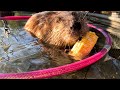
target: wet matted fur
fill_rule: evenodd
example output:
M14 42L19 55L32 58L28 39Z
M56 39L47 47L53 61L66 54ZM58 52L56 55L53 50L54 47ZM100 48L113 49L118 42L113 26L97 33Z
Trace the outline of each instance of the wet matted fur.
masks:
M31 34L35 36L44 42L48 44L50 44L58 47L62 47L71 46L75 44L77 40L79 40L89 29L86 22L86 19L82 19L84 15L83 14L79 12L80 13L73 11L43 11L45 12L41 12L33 14L30 19L29 19L25 25L24 29L31 33Z

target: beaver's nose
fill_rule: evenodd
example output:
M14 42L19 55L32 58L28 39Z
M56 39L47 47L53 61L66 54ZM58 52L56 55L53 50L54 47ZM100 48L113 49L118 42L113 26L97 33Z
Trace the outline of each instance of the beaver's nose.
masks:
M81 23L79 22L74 22L73 27L72 25L71 29L79 31L80 29L81 31Z

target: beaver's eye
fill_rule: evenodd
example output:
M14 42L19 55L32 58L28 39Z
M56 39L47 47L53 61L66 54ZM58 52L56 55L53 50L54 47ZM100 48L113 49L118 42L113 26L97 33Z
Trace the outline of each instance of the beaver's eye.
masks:
M72 27L72 29L76 30L80 30L81 28L81 23L79 22L75 22Z

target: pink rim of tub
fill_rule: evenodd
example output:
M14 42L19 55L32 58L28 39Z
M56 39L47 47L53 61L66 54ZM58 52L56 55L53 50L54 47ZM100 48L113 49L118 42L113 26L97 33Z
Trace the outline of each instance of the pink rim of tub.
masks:
M93 55L85 59L69 64L64 65L62 66L51 68L40 70L33 71L20 73L0 73L0 79L40 79L49 78L60 75L72 72L78 70L82 69L98 61L104 56L105 56L110 49L112 44L112 41L110 36L106 31L95 26L91 24L87 24L90 28L94 28L94 29L99 31L99 32L103 34L106 39L105 45L104 46L100 51ZM3 17L0 17L0 20L26 20L30 18L32 16L7 16Z

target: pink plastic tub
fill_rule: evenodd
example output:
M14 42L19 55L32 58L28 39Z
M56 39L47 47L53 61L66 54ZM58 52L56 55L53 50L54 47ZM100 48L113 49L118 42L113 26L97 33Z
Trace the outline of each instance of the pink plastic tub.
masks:
M64 74L78 70L82 69L96 62L106 55L106 53L110 50L112 43L111 39L108 33L104 31L104 30L97 27L91 24L89 24L87 25L91 28L93 28L101 33L102 33L106 40L104 47L98 52L95 54L83 60L75 62L76 63L73 63L61 66L53 68L51 68L40 70L33 71L20 73L0 73L0 79L38 79L49 78L55 76L61 75ZM30 18L30 16L8 16L4 17L0 17L0 20L26 20Z

